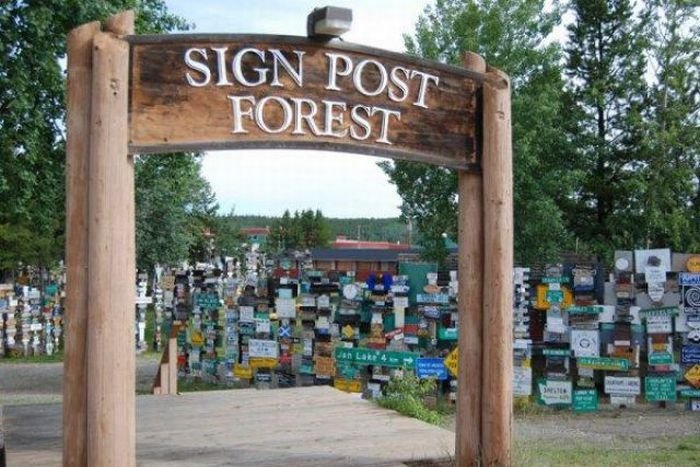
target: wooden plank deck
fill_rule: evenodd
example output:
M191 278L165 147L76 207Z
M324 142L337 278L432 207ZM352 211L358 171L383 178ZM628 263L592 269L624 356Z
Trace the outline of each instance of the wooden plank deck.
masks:
M380 408L354 394L347 394L326 386L260 391L252 389L193 393L177 396L137 396L137 465L142 466L172 467L181 466L398 466L409 461L454 458L454 433ZM59 466L61 462L61 406L57 404L10 406L4 408L4 423L8 465Z

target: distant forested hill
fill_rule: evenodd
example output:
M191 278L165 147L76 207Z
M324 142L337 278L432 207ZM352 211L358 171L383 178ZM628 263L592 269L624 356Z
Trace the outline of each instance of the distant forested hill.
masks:
M373 241L383 241L407 243L409 236L409 226L398 218L355 218L349 219L331 218L327 218L330 225L333 238L337 235L345 235L351 239L357 239ZM273 222L280 218L274 217L247 215L237 216L233 216L240 228L253 227L260 227L271 226ZM412 241L415 245L418 239L418 234L415 229L412 233Z

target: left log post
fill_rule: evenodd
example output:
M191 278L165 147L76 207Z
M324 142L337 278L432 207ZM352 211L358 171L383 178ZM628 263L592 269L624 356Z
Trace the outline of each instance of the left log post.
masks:
M87 466L87 365L86 352L88 325L88 294L87 290L88 268L88 188L92 70L92 50L93 38L100 30L100 22L91 22L75 28L67 36L67 67L68 73L67 106L66 171L66 273L67 277L65 327L66 332L65 347L63 394L63 466Z
M88 266L90 274L88 297L90 311L87 341L87 466L116 466L135 466L135 376L134 325L134 287L135 281L133 160L128 154L128 134L129 44L120 37L134 32L134 12L128 11L109 18L105 23L106 32L98 32L93 39L93 63L90 132L88 252Z

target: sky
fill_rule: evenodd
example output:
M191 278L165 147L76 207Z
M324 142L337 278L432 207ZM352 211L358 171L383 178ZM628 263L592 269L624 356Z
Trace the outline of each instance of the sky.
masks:
M210 183L216 195L222 212L227 213L233 209L237 215L252 214L278 216L286 210L320 209L326 217L371 217L378 218L399 216L401 199L388 178L376 164L383 159L360 155L319 151L263 150L207 151L203 164L203 175ZM194 33L250 33L306 36L306 16L316 7L331 5L353 9L353 27L342 38L346 41L397 52L404 52L403 33L413 33L416 22L426 5L432 4L432 0L334 0L326 2L303 0L196 0L165 0L168 10L195 24Z

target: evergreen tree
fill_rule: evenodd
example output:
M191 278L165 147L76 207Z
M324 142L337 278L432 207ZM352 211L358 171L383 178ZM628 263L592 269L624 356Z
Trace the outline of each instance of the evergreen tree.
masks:
M644 29L646 22L644 17L635 16L630 0L573 0L570 5L575 21L569 27L569 41L566 47L566 73L569 79L570 105L576 119L567 131L574 145L574 158L570 160L571 168L577 170L581 179L566 211L570 228L590 250L609 257L615 248L634 245L639 237L640 222L631 214L633 199L638 193L637 171L644 165L640 148L644 99L647 86L644 79L646 70Z
M635 247L669 247L676 251L700 251L700 239L697 234L700 229L700 202L697 182L700 178L700 67L699 7L682 0L654 0L647 2L646 13L651 19L647 36L650 40L648 55L652 77L646 103L645 123L642 145L644 164L639 172L638 181L639 193L635 214L644 228L640 229Z

